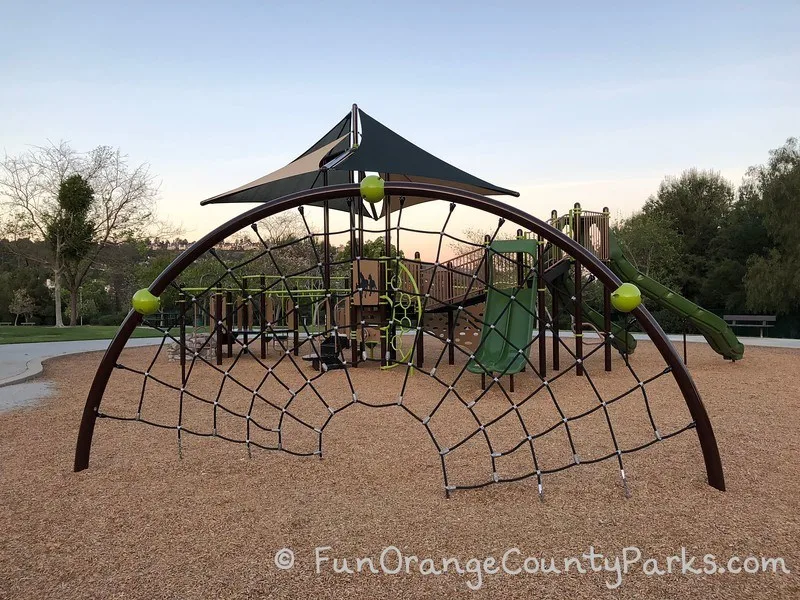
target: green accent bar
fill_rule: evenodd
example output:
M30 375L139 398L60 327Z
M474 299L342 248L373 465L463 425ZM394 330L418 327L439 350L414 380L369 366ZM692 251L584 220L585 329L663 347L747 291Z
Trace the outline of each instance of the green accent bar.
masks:
M490 247L491 251L499 254L514 253L519 252L526 253L536 258L536 253L538 244L535 240L521 239L505 240L497 240L491 243Z
M238 293L259 294L263 291L267 296L288 298L292 296L306 298L310 297L315 298L324 298L329 290L322 289L286 290L287 289L264 290L260 288L215 288L211 289L205 288L181 288L188 293L201 293L207 291L211 293L226 292ZM331 288L330 292L334 294L349 295L352 291L348 289L337 289Z

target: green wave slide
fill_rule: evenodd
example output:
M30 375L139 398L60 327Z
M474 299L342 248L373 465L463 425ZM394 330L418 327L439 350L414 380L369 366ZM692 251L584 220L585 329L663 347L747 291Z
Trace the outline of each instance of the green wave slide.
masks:
M545 280L549 287L551 292L557 295L561 306L574 315L575 310L574 295L574 283L570 275L570 265L568 261L563 261L552 268L545 273ZM612 322L612 346L621 353L633 353L637 345L637 341L630 332L625 331L624 327ZM604 328L604 319L603 314L597 311L586 303L582 302L582 314L584 321L590 322L601 332Z
M625 257L618 242L613 233L609 232L609 267L622 281L636 285L644 295L653 300L659 307L672 311L692 323L705 338L713 350L725 358L733 361L743 359L744 347L723 319L697 305L637 270Z
M474 358L467 363L467 370L473 373L504 373L508 375L521 372L527 364L534 325L536 308L536 290L529 288L518 289L514 288L496 289L493 284L488 291L486 298L479 346ZM535 240L520 239L496 241L490 246L490 252L501 254L521 252L536 257L537 244ZM490 283L494 281L493 270L489 274ZM490 269L495 261L490 261Z

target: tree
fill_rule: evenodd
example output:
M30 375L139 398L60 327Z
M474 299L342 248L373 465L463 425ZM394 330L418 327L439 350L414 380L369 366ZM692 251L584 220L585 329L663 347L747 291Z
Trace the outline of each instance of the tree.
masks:
M709 270L713 263L709 255L709 249L726 221L732 209L735 196L733 185L717 172L692 169L683 172L679 177L667 177L660 185L656 195L650 197L644 205L643 213L660 217L664 225L675 231L680 237L684 256L678 278L684 295L703 304L702 289Z
M681 261L684 253L683 239L675 230L666 216L658 212L638 212L614 225L612 228L626 256L639 271L668 287L678 287L682 269Z
M20 315L23 315L30 318L35 309L35 304L33 299L24 288L19 288L14 291L13 297L9 306L9 311L15 315L14 325L16 326Z
M70 305L69 309L70 325L77 325L77 312L80 281L76 281L75 274L81 263L92 250L94 226L88 215L94 201L94 191L81 174L75 174L66 178L60 185L57 198L56 212L46 225L45 234L54 256L58 256L61 271L70 275L68 279L70 295Z
M147 164L131 167L126 156L118 149L101 146L87 153L79 153L63 142L43 147L36 147L18 156L6 156L0 164L0 202L6 209L6 216L2 223L7 235L13 239L51 240L50 252L44 257L36 257L53 271L56 326L63 326L61 304L62 277L70 291L72 302L71 323L76 324L76 296L89 271L95 266L102 251L107 247L141 235L158 225L153 216L157 189ZM62 184L77 174L95 191L90 205L79 219L69 218L59 198ZM80 244L80 249L61 242L65 227L87 227L78 237L86 236ZM66 192L70 195L78 190L78 180L73 180Z
M258 222L258 228L261 238L271 245L281 244L304 236L308 234L304 221L299 212L295 211L285 211L269 217Z
M371 240L365 240L363 246L364 250L362 258L368 258L375 259L387 256L386 255L385 238L381 235ZM343 245L333 249L335 261L350 261L350 240ZM397 248L393 243L390 248L391 257L397 256ZM403 256L402 250L399 256Z
M737 314L747 311L745 280L747 272L747 263L750 258L756 256L765 256L772 246L760 206L760 200L745 192L742 188L725 224L721 227L709 250L711 264L702 288L702 297L709 306L719 307L730 313Z
M754 311L767 311L784 314L800 309L800 208L800 146L796 138L789 138L783 146L770 152L767 164L750 168L742 188L742 196L760 209L772 246L764 255L752 255L747 263L746 283L747 307Z

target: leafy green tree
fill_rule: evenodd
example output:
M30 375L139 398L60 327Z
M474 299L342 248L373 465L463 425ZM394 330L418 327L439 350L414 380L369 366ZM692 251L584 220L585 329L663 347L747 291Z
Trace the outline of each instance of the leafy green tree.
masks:
M745 312L747 308L745 282L748 260L752 257L766 255L772 246L760 206L760 199L749 194L742 188L726 222L720 229L709 249L709 255L712 259L710 267L701 289L704 301L710 306L723 308L726 312L735 313Z
M386 256L385 238L381 235L371 240L364 240L364 253L362 258L380 258ZM336 251L334 255L336 261L350 261L350 242L348 241ZM391 256L397 256L397 248L393 243L390 248ZM404 256L401 250L400 256Z
M30 318L35 308L35 304L33 299L27 291L27 290L23 288L15 289L9 308L10 312L15 315L14 325L16 326L20 315L23 315Z
M662 213L641 211L613 225L612 229L625 255L639 271L672 289L682 292L683 260L684 254L683 239L672 226L669 220ZM668 311L663 310L645 297L644 302L663 328L671 332L681 331L683 324L681 320ZM598 310L602 310L601 288L597 286L589 286L585 293L586 300Z
M10 242L0 239L0 321L8 321L13 320L13 314L7 309L11 302L14 290L24 288L33 299L35 307L33 314L40 322L47 322L53 318L53 300L51 291L46 284L47 279L52 273L37 261L30 260L9 249ZM33 247L38 245L26 240L23 243L26 252L34 251ZM37 243L43 254L49 252L44 242Z
M717 172L691 169L683 172L679 177L667 177L661 184L656 194L648 199L643 209L643 213L660 217L663 223L680 236L683 256L678 281L683 294L701 304L705 303L702 293L705 280L713 263L708 251L718 234L725 225L734 203L734 186Z
M386 248L385 239L382 235L372 240L365 240L364 245L364 255L368 258L378 258L386 256ZM390 256L394 257L398 255L397 247L392 243L390 246ZM399 256L403 257L403 252L401 251Z
M45 231L46 239L58 261L58 270L66 274L70 299L69 313L71 326L77 325L79 288L83 278L78 276L78 271L82 262L92 249L95 226L89 215L94 199L94 192L86 179L79 174L69 175L60 185L57 198L57 209L46 224Z
M789 138L783 146L770 152L768 163L750 168L742 188L742 194L747 200L760 208L772 247L763 255L752 255L747 263L746 283L747 305L750 310L786 314L800 309L800 146L796 138Z
M669 219L663 213L641 211L615 224L612 228L626 256L639 271L668 287L679 287L682 273L682 259L684 255L683 237L673 228Z

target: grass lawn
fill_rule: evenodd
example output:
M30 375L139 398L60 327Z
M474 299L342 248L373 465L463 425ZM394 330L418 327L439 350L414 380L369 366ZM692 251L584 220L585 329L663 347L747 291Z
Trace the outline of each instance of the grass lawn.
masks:
M0 326L0 344L26 343L37 342L106 339L113 338L118 328L117 326L82 326L59 328L48 326ZM148 327L139 327L134 332L132 337L138 338L143 337L161 337L161 332ZM177 328L173 333L177 335Z

